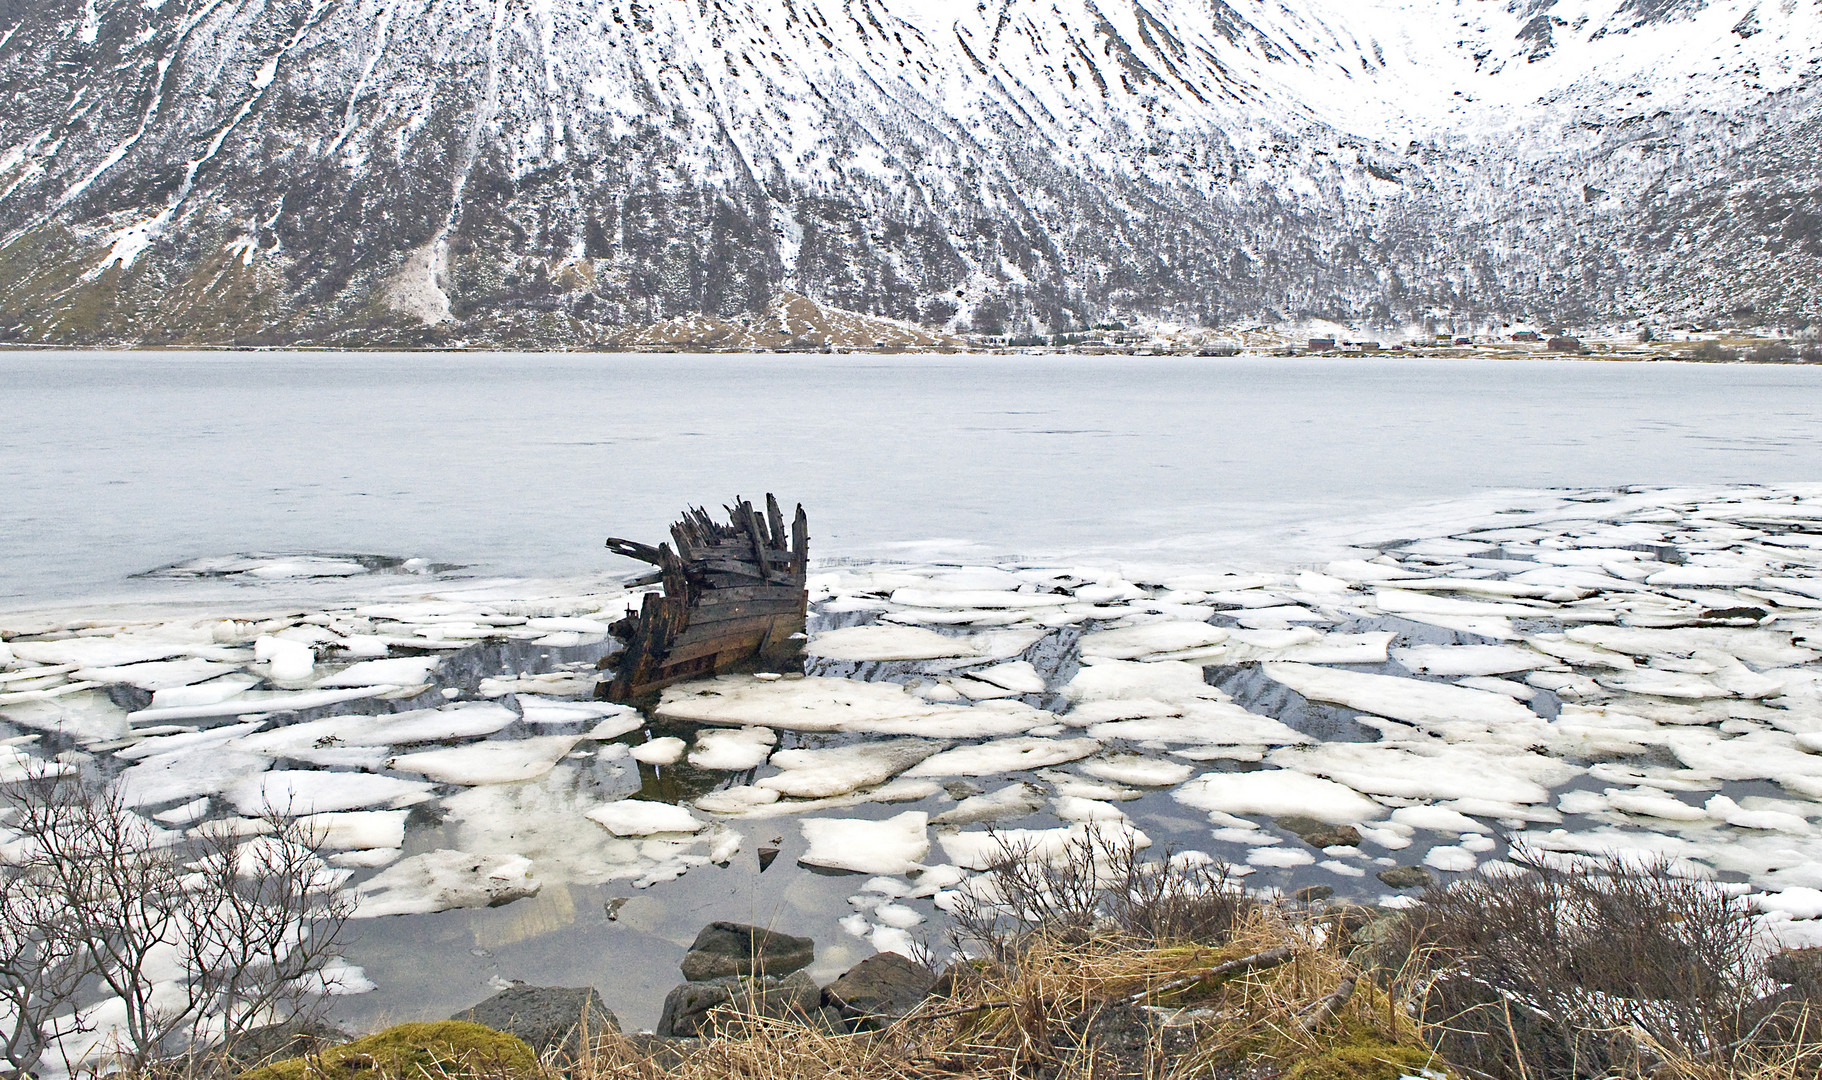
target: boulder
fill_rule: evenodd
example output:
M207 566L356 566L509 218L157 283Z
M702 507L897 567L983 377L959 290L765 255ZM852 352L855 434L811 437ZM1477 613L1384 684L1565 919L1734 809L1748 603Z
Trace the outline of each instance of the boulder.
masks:
M880 1017L899 1017L909 1012L930 993L937 982L937 975L928 968L896 953L882 952L866 958L824 988L823 1003L840 1011L845 1018Z
M814 942L810 939L745 924L718 921L710 924L701 931L680 965L684 979L694 982L738 976L762 975L783 976L807 966L814 957Z
M252 1028L244 1031L218 1046L234 1062L236 1072L275 1062L288 1060L320 1052L324 1048L348 1042L353 1036L325 1022L307 1018L294 1018L284 1022Z
M815 1017L820 1010L822 993L807 973L798 971L781 979L775 976L739 977L735 976L685 983L673 989L666 997L655 1035L672 1038L700 1037L711 1033L710 1012L720 1006L730 1006L739 1011L776 1018L790 1016Z
M1413 888L1426 888L1434 883L1434 876L1426 869L1420 866L1398 866L1379 871L1375 876L1384 884L1392 888L1404 889Z
M573 1057L582 1049L581 1036L585 1009L589 1036L619 1031L618 1019L604 1004L594 988L573 988L518 986L501 992L450 1019L476 1023L521 1038L542 1056L554 1050Z
M339 1080L386 1080L401 1077L450 1076L452 1063L459 1063L462 1074L488 1077L492 1080L541 1080L546 1075L535 1053L520 1039L477 1024L458 1021L402 1024L346 1044L328 1047L319 1054L276 1062L241 1074L241 1080L305 1080L331 1076Z

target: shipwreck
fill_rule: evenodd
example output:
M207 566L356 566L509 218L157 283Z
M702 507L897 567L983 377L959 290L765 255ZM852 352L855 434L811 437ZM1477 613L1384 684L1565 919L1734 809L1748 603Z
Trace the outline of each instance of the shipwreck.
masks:
M788 528L778 501L768 493L763 514L745 499L726 507L728 523L716 522L703 508L689 508L671 528L672 544L647 545L617 537L605 543L612 552L653 565L657 569L636 584L663 584L662 593L646 593L640 610L611 625L612 633L626 644L624 650L603 660L615 666L614 677L598 686L598 698L627 703L683 680L793 660L800 655L807 614L807 518L800 504Z

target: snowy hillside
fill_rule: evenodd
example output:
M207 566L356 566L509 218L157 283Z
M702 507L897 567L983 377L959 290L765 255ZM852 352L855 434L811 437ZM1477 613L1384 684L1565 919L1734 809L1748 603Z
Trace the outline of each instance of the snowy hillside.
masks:
M0 122L0 336L37 341L602 342L620 328L688 316L755 316L786 290L837 307L954 330L1064 330L1120 312L1222 324L1320 316L1355 323L1503 315L1548 320L1703 319L1750 306L1762 317L1817 318L1822 247L1822 3L1812 0L836 0L20 0L0 5L0 74L12 105Z

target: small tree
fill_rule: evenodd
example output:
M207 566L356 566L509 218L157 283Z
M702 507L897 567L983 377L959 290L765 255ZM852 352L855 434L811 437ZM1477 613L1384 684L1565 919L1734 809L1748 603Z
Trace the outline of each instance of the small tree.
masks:
M322 977L352 902L339 888L340 876L319 860L305 826L286 814L268 811L247 836L237 831L203 828L187 836L160 829L125 805L117 788L94 777L45 771L5 794L26 858L6 871L13 901L0 907L0 947L17 963L52 960L51 972L8 987L15 1009L9 1058L20 1073L33 1067L53 1041L80 1028L80 1012L63 1013L89 979L121 1002L125 1016L121 1044L113 1048L135 1072L157 1059L192 1053L213 1036L229 1041L249 1028L295 1014L323 989Z

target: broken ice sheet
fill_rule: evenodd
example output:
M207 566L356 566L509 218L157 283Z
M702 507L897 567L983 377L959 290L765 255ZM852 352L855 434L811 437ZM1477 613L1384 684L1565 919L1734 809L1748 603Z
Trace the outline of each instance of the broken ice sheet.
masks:
M1369 821L1385 816L1387 810L1347 785L1289 769L1271 769L1240 773L1207 773L1175 790L1173 798L1196 809L1234 815L1303 816L1334 824L1349 824Z
M859 819L809 819L799 823L809 847L799 860L807 864L871 874L901 876L920 868L930 848L927 832L928 815L921 811L909 811L882 821Z
M947 635L919 627L890 624L872 624L828 630L815 635L804 648L807 655L826 659L848 661L908 661L951 658L1005 659L1023 652L1043 636L1039 631L999 631L962 635Z
M517 782L535 779L545 774L580 741L581 736L558 735L512 740L495 740L396 756L387 763L392 770L423 775L434 781L466 786Z
M1086 757L1100 750L1100 742L1094 738L1060 739L1028 736L996 740L976 745L957 747L928 758L907 772L907 777L984 776L1040 768Z
M240 781L222 793L237 810L244 815L255 816L271 811L292 815L360 809L374 806L403 807L431 799L433 784L368 773L287 770L270 772ZM150 759L145 766L160 759Z
M989 703L971 707L937 704L921 699L901 685L816 676L767 682L746 676L723 676L666 689L655 714L662 719L736 727L758 725L783 730L915 735L936 738L968 738L1020 732L1053 721L1052 715L1015 702Z
M793 798L824 798L879 784L926 760L943 748L944 743L928 740L901 738L866 742L834 748L782 750L772 755L769 763L781 770L778 774L757 780L755 786L776 791L782 796Z
M403 914L425 914L458 908L494 906L537 894L542 884L533 875L533 863L519 855L489 856L444 848L403 859L357 886L356 918L371 918Z
M766 727L705 728L697 732L695 746L689 752L688 761L691 766L699 769L736 772L748 770L765 763L778 739L776 732Z
M1391 651L1392 657L1410 671L1445 676L1484 676L1526 671L1556 665L1554 659L1518 645L1419 645Z

